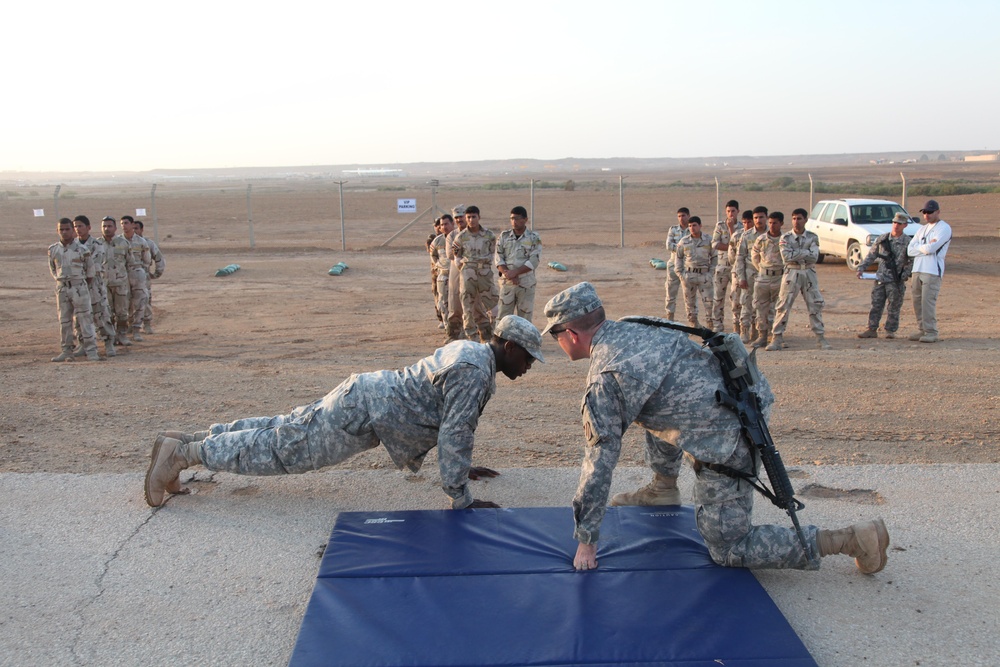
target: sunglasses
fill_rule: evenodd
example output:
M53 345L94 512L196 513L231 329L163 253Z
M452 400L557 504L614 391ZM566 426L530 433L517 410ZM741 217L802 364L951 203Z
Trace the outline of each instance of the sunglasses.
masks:
M559 334L568 331L573 331L570 329L565 327L561 329L551 329L549 332L554 339L558 339Z

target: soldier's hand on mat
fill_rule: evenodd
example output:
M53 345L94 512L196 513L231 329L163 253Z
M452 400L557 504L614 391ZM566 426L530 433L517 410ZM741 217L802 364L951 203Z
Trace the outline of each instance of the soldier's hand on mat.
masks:
M483 467L470 467L468 475L470 480L478 480L486 478L493 478L498 477L500 473L489 468Z
M574 566L576 570L591 570L597 568L597 561L596 556L597 548L597 544L587 544L579 543L577 551L574 560Z
M474 499L473 502L466 508L500 508L501 506L491 501L489 501Z

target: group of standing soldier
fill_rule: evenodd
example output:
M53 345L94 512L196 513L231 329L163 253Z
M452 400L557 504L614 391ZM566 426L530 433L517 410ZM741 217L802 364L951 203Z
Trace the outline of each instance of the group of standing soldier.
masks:
M148 279L160 277L165 267L162 254L154 241L143 237L143 223L127 215L120 218L123 233L119 235L115 218L107 215L102 222L102 237L91 235L91 223L86 215L78 215L72 220L63 217L56 225L60 240L48 248L49 269L56 282L56 293L61 333L61 354L51 359L55 362L71 361L84 356L91 361L102 360L97 348L97 336L103 340L107 358L117 356L116 345L131 346L132 340L143 341L142 333L152 333L152 312Z
M527 229L527 210L520 206L513 207L510 214L511 228L498 235L482 226L479 207L460 205L435 220L435 232L426 241L431 260L432 285L439 327L446 330L445 343L465 338L487 343L493 335L494 323L507 315L516 315L530 322L532 318L537 269L539 265L542 246L539 234Z

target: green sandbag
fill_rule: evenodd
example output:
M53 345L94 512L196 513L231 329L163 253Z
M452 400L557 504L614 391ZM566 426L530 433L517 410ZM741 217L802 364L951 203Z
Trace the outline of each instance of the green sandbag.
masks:
M223 268L216 271L215 276L217 277L226 276L231 274L240 269L240 266L237 264L230 264Z
M652 267L657 270L667 270L667 265L665 261L661 259L657 258L652 258L649 262Z
M567 271L567 267L558 262L552 261L547 264L551 268L558 271Z
M343 262L339 262L339 263L333 266L328 272L329 275L342 275L343 271L350 267Z

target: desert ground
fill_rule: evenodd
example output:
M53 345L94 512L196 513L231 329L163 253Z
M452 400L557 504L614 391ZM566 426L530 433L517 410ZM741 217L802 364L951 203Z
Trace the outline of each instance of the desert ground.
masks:
M383 244L416 216L396 213L397 198L416 198L418 212L431 206L431 189L423 180L351 182L344 187L344 236L342 242L338 187L330 182L255 182L248 207L247 182L161 184L155 194L155 226L149 185L79 185L66 188L59 202L60 215L88 214L98 235L101 217L146 209L147 236L158 237L167 270L152 286L155 334L104 362L49 363L59 351L58 317L45 248L57 240L51 188L31 187L0 199L0 376L4 386L0 414L0 472L123 472L144 470L154 435L163 428L194 430L241 417L284 413L323 395L352 373L410 365L443 342L434 317L424 240L430 230L430 215ZM778 396L770 429L787 465L1000 462L1000 330L999 193L936 197L955 232L938 307L942 342L931 345L896 339L857 340L856 334L866 323L871 282L857 280L840 259L829 259L816 268L826 303L824 319L832 351L816 350L802 300L796 302L782 352L760 352L759 363ZM540 270L534 320L541 328L544 301L560 290L585 279L595 285L611 317L664 314L664 272L652 269L648 259L664 256L663 241L678 206L688 206L714 228L717 192L709 177L672 174L629 175L621 210L617 176L574 176L576 190L535 189L532 221L544 242L543 262L560 261L569 271ZM476 463L497 468L577 465L581 456L580 400L587 371L586 362L571 363L548 336L543 348L548 360L514 383L501 375L477 431ZM435 190L435 202L444 209L460 203L479 205L486 227L503 230L512 205L530 205L528 190L488 189L489 182L511 181L512 177L449 180ZM721 199L737 198L745 209L760 204L785 212L809 206L808 192L722 190ZM391 468L386 453L376 450L343 465L356 468ZM642 465L641 433L630 430L621 462ZM907 298L900 332L913 331L914 316ZM845 168L835 178L858 183L869 175ZM233 262L242 268L228 277L215 277L216 270ZM764 184L785 172L743 175ZM351 267L339 277L326 274L340 260ZM909 197L906 207L915 214L926 197ZM843 191L815 193L814 199L853 195ZM624 248L619 220L624 213ZM47 217L32 217L42 207Z

